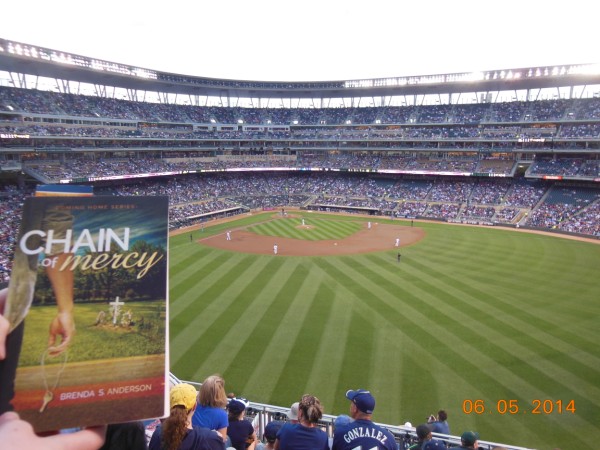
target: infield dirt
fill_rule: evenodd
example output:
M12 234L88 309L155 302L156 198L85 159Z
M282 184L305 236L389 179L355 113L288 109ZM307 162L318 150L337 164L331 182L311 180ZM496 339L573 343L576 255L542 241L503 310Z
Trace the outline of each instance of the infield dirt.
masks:
M278 245L278 255L287 256L313 256L344 255L392 250L397 249L395 245L396 239L400 239L400 247L412 244L422 239L426 235L421 227L413 227L402 224L383 224L373 221L369 230L366 222L361 224L361 229L347 238L341 239L311 241L307 240L259 235L248 230L244 227L231 229L231 240L227 240L225 232L202 239L196 239L196 241L205 245L221 249L256 254L272 254L274 245ZM280 214L273 216L271 220L286 220L295 216L293 214L282 218ZM304 225L308 229L318 229L318 221L316 224Z

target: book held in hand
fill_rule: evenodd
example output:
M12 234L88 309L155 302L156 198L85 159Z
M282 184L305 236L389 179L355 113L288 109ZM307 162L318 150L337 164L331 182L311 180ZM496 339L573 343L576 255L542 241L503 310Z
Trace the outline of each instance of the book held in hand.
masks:
M12 405L22 418L30 422L37 432L145 419L165 416L168 367L168 337L167 316L168 294L168 197L122 196L56 197L31 197L25 202L4 314L10 324L8 356L2 367L2 408ZM19 358L13 388L9 366Z

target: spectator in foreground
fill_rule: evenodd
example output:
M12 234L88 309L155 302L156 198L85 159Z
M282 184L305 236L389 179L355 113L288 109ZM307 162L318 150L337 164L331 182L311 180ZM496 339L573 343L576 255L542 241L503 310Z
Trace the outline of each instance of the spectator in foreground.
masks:
M245 420L245 412L248 405L248 401L242 398L231 398L227 407L229 424L227 430L228 435L231 441L231 446L238 450L254 450L257 442L256 434L253 426L249 421Z
M198 397L198 405L192 419L192 424L195 426L205 427L219 432L223 438L223 442L227 442L227 437L228 417L225 408L228 402L227 394L224 387L225 383L223 378L218 375L211 375L203 381Z
M191 421L197 405L197 392L193 385L185 383L180 383L171 388L170 395L170 416L165 419L161 425L157 427L150 441L149 450L225 450L224 442L218 433L209 429L192 425Z
M148 450L144 426L144 424L140 421L115 424L108 425L106 435L105 444L99 450Z
M263 433L266 443L260 443L256 446L256 450L274 450L277 434L284 424L284 422L280 421L272 421L267 424L265 428Z
M277 435L275 446L275 450L329 450L328 437L326 432L319 428L318 423L323 414L323 408L318 398L311 395L305 394L299 403L298 418L298 423L292 424L287 424L281 428Z
M356 448L390 450L397 450L397 446L394 437L390 431L372 422L372 416L375 406L375 399L368 390L359 389L346 391L346 398L351 401L350 408L350 416L355 420L348 425L335 430L332 450L351 450Z

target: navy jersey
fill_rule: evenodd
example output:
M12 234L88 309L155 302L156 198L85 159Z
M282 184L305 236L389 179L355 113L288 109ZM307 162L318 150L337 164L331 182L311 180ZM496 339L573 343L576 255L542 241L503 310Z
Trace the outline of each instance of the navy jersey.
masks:
M387 450L399 450L394 438L390 431L368 420L362 420L358 419L345 426L335 431L332 450L370 450L374 449Z

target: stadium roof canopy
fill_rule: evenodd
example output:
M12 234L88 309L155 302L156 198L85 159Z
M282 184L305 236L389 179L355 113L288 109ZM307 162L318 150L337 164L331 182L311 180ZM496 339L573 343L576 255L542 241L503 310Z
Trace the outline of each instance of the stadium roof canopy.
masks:
M174 94L236 98L348 98L438 94L555 88L588 85L600 85L600 64L583 64L494 70L490 71L356 80L347 80L312 82L280 82L219 79L170 73L116 63L12 41L0 38L0 70L21 75L27 75L85 83L93 85Z

